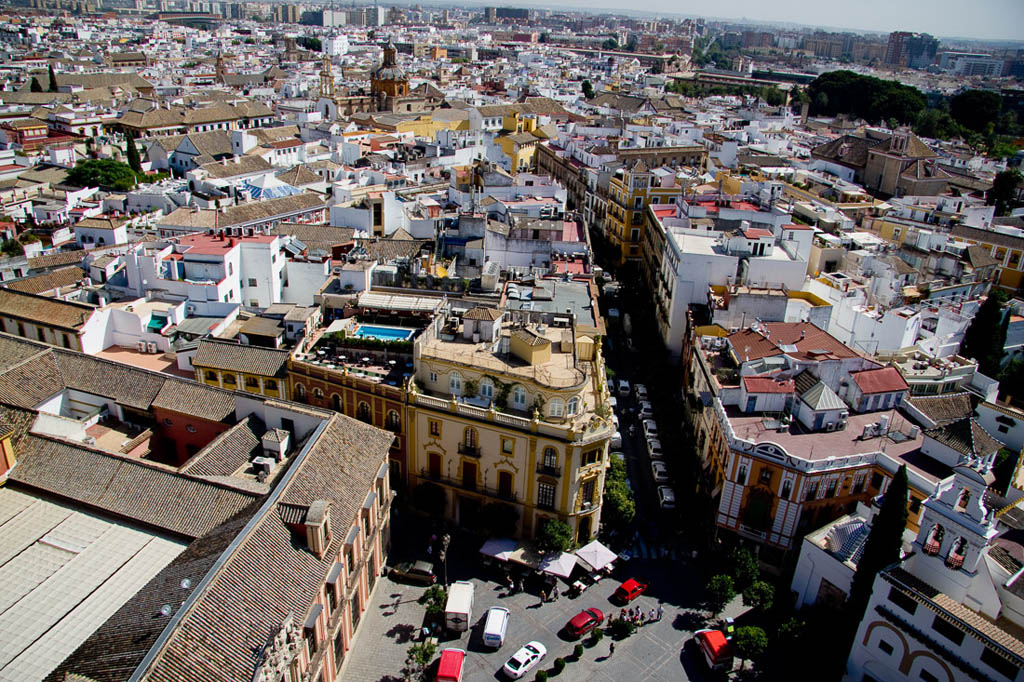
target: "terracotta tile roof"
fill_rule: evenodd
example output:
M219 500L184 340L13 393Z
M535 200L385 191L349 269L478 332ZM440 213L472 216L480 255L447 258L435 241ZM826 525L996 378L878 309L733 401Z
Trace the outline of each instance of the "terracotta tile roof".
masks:
M164 375L154 372L145 371L120 363L60 349L52 350L64 386L70 388L114 399L117 403L141 410L148 410L168 378Z
M851 376L863 394L870 394L903 391L910 389L903 377L895 367L889 366L881 368L851 372Z
M0 404L10 405L26 409L32 409L44 400L60 392L65 387L52 352L46 352L4 371L0 378Z
M35 294L75 284L81 281L85 275L84 271L78 266L68 266L46 273L13 282L7 285L10 289L23 293Z
M330 252L333 246L346 244L352 242L355 232L355 228L338 227L327 225L290 223L283 222L270 229L270 234L283 236L290 235L295 237L312 250L317 249Z
M31 436L25 440L17 468L12 469L10 482L81 503L118 516L188 537L199 537L245 508L257 497L251 493L187 477L146 462L67 443Z
M0 288L0 314L29 322L76 332L82 328L95 311L95 307L88 304L64 301L47 297Z
M965 240L974 241L984 244L991 244L1011 248L1024 249L1024 237L963 225L954 225L950 231L951 236L955 237L959 237Z
M244 345L223 341L204 339L200 341L198 349L193 359L193 365L198 368L209 368L239 372L269 377L284 377L287 372L286 363L291 351Z
M727 337L735 355L742 362L784 354L796 359L813 361L834 358L847 358L858 357L857 353L826 332L809 323L770 322L762 324L762 329L767 329L768 335L748 328L732 333ZM783 350L780 346L795 346L796 350Z
M474 320L495 321L501 317L501 311L495 308L484 306L477 306L467 311L463 316L463 319Z
M944 424L925 431L926 435L968 457L986 456L998 451L1004 445L994 438L972 417L967 417L957 421Z
M226 421L235 413L235 399L231 392L185 380L168 378L163 384L152 402L152 407L159 408L214 421Z
M28 259L28 265L30 270L37 270L69 265L80 265L88 252L84 250L71 250L58 252L35 257Z
M793 379L779 380L772 377L750 376L744 376L743 380L747 393L754 394L789 394L795 392L795 385Z
M264 422L255 415L250 415L227 431L219 436L182 469L182 473L197 476L229 476L248 463L255 452L261 451L261 437L267 430Z
M334 415L309 451L277 503L262 516L183 619L145 677L152 682L180 682L187 679L208 682L233 682L251 679L255 667L252 648L254 632L259 640L277 630L289 613L301 619L315 601L348 531L387 458L394 435L341 415ZM297 543L279 511L280 506L307 507L317 499L330 502L334 536L322 560Z
M960 420L970 416L973 412L974 408L970 393L962 392L944 395L928 396L909 396L906 400L915 408L924 414L937 425Z

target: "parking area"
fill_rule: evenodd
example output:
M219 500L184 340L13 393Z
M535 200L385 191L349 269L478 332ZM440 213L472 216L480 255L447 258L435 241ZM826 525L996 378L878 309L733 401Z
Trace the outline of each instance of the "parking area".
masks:
M602 682L642 680L659 681L701 680L708 676L702 660L693 648L685 645L702 622L690 609L695 606L686 595L701 592L700 570L681 561L633 559L573 600L563 594L557 601L541 604L538 596L529 592L508 595L505 587L497 583L497 574L488 579L476 577L488 571L470 556L461 556L461 565L449 565L449 580L468 580L476 586L471 630L459 636L441 636L439 648L456 647L468 651L464 677L467 682L504 678L499 669L521 645L536 639L549 650L546 659L522 679L532 680L537 670L551 668L556 657L570 658L576 643L585 643L585 653L579 661L569 663L557 679L571 681L593 680ZM408 647L419 639L425 609L416 601L426 588L401 584L383 577L365 616L341 678L344 682L393 681L404 679L401 672ZM650 580L651 588L632 603L648 612L661 603L665 609L662 620L644 625L635 634L615 643L615 653L609 657L610 636L589 647L589 635L577 641L564 634L563 625L583 609L596 607L606 615L618 615L621 607L609 599L622 580L634 575ZM491 605L509 608L510 618L505 644L496 651L480 644L484 618Z

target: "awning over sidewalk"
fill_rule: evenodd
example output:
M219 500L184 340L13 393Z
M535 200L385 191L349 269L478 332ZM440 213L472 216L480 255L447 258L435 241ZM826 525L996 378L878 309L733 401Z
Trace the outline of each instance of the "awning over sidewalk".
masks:
M592 571L599 571L605 568L611 564L616 560L617 555L597 540L594 540L583 547L576 551L575 556L583 562L584 567Z
M543 572L565 578L569 578L577 561L577 557L573 554L565 552L553 552L544 556L539 565L539 569Z
M490 556L502 561L508 561L513 553L519 545L518 541L506 538L493 538L487 540L480 549L480 553Z

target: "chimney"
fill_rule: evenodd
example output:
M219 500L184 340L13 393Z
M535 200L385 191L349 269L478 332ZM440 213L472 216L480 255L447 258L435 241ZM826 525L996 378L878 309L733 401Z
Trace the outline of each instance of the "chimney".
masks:
M323 557L330 543L331 536L330 519L330 502L323 500L315 500L308 508L304 524L306 530L307 548L318 557Z

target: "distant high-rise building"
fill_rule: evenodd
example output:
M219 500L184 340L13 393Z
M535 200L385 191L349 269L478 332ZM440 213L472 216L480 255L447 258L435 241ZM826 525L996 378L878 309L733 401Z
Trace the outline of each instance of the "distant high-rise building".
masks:
M528 20L530 15L530 10L525 8L518 8L500 7L496 9L496 19Z
M884 61L885 64L895 66L905 66L918 69L926 67L934 62L938 49L939 40L928 34L921 34L901 31L890 33Z
M291 4L283 4L274 6L274 20L278 23L289 23L294 24L298 23L301 15L300 9L297 5Z
M485 12L486 16L486 21L489 23L497 23L497 8L493 7L487 7Z

